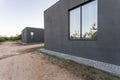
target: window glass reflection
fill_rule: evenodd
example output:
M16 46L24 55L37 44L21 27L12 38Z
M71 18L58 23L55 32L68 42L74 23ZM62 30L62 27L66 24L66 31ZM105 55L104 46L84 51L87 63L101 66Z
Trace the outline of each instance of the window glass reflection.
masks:
M97 1L92 1L94 2L91 2L83 6L82 7L82 38L85 39L83 38L87 39L85 38L92 39L97 39L97 25L98 27L97 22Z
M70 11L70 39L80 39L80 8L80 7L73 10Z

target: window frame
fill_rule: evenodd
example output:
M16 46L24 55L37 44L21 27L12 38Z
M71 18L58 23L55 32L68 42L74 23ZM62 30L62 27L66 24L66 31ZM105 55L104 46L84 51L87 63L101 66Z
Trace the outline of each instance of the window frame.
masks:
M98 15L98 0L90 0L90 1L86 1L87 2L81 3L80 5L78 5L68 10L68 38L70 41L97 41L98 40L98 34L97 34L97 39L90 39L90 38L86 38L86 39L85 38L82 38L82 6L85 5L91 2L93 2L93 1L97 1L97 15ZM80 16L81 16L81 18L80 18L80 33L81 33L80 35L80 39L72 39L70 38L70 11L75 9L77 8L80 7ZM97 18L97 25L98 25L98 18ZM98 26L97 26L97 33L98 33ZM97 16L98 17L98 16Z
M81 28L80 30L82 23L81 24L82 20L81 22L82 18L81 18L80 19L80 27L79 28L80 34L80 38L78 39L73 39L71 40L77 40L81 39L81 35L82 31ZM70 33L71 35L70 30L70 11L71 11L70 9L68 16L69 14L69 39L71 39L70 37ZM82 8L79 6L73 9L71 10L73 10L80 7L80 17L81 17L81 13L82 13L81 10Z

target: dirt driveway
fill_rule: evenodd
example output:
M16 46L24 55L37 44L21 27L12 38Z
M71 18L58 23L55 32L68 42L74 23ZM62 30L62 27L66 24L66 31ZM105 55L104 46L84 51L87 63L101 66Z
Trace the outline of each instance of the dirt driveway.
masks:
M44 59L42 54L38 55L39 54L33 54L33 52L28 51L29 49L37 47L43 46L43 44L29 45L20 45L14 42L3 42L5 43L0 43L0 80L82 80L74 76L67 71L64 70L57 66L53 64L49 63L50 62Z

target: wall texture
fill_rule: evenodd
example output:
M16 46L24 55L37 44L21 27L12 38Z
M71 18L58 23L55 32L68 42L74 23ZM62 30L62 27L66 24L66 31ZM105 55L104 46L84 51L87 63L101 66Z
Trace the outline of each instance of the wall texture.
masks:
M27 29L23 29L22 32L22 36L21 41L25 43L27 43Z
M33 43L44 42L44 29L35 28L27 27L22 31L22 42L29 43ZM34 36L32 40L31 38L31 32L34 32Z
M119 26L120 20L120 0L98 0L98 39L95 41L79 41L81 40L73 41L69 40L68 35L69 37L68 31L69 33L69 27L68 14L68 10L81 4L87 1L91 1L89 0L59 0L58 2L49 8L44 12L45 26L45 49L64 53L68 54L85 58L89 59L103 62L112 64L119 65L120 67L120 34L120 24Z

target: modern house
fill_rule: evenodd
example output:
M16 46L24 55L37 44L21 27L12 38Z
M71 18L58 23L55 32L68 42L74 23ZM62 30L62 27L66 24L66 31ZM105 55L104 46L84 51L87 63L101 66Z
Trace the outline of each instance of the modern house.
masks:
M45 48L41 50L41 51L54 55L62 57L76 61L80 63L95 67L102 70L118 75L120 75L120 0L59 0L59 1L49 8L44 12L45 26Z
M27 27L26 28L22 30L22 37L21 42L26 43L35 43L44 42L44 29L37 28Z

